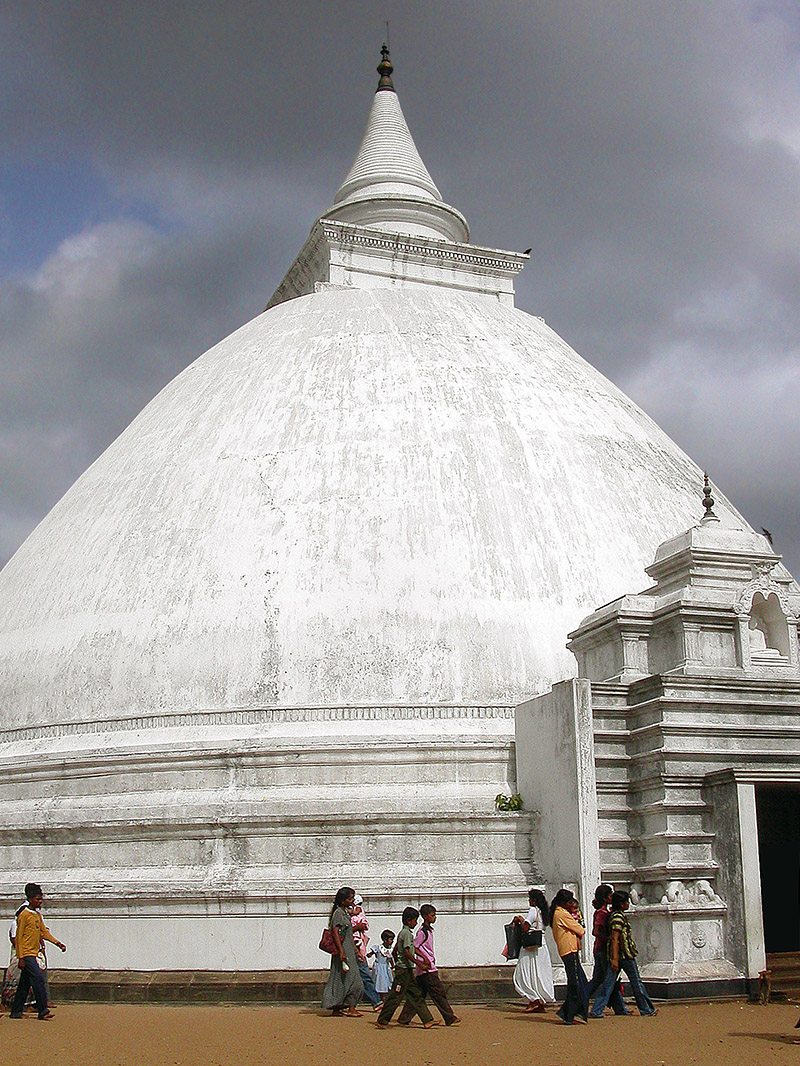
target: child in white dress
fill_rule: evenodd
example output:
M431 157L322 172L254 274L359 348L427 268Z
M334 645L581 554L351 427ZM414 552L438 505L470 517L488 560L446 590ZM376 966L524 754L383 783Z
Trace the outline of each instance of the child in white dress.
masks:
M373 947L369 949L368 954L374 957L373 978L376 990L383 998L392 988L393 975L392 958L393 944L395 937L391 930L384 930L381 934L381 947Z

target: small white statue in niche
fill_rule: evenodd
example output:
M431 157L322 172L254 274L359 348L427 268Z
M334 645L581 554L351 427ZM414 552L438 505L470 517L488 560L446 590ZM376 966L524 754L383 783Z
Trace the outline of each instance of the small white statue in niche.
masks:
M763 620L756 616L751 615L748 623L749 639L751 651L758 652L766 652L768 647L767 640L768 635L766 625Z
M766 596L758 591L753 598L748 624L748 632L751 655L757 659L773 659L788 656L788 633L785 615L775 594L771 593Z

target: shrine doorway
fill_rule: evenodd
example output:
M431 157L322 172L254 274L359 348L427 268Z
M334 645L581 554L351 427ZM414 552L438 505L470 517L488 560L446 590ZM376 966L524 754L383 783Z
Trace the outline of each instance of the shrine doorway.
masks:
M765 949L768 954L800 951L800 787L796 784L757 784L756 789L756 804L763 920Z

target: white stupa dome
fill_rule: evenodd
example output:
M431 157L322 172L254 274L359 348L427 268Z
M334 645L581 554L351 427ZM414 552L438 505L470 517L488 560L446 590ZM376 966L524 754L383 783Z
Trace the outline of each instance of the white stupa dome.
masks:
M498 302L435 288L411 290L326 290L278 305L221 342L166 387L70 490L15 555L0 576L0 701L6 726L136 712L236 706L401 703L513 704L573 671L564 637L592 607L640 584L657 545L697 516L702 474L653 422L537 319Z
M526 257L454 242L464 218L443 202L415 149L390 81L380 89L356 163L266 312L208 351L164 389L78 481L32 534L0 574L0 704L3 728L210 708L402 704L512 705L574 671L565 636L591 608L639 585L659 543L692 523L699 511L700 470L649 418L539 320L512 307L511 281ZM719 501L724 522L745 525L728 503Z

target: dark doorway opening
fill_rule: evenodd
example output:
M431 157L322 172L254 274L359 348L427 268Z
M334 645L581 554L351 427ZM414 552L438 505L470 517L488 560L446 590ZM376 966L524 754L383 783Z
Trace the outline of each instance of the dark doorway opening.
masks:
M792 785L758 785L756 789L757 821L765 947L767 953L794 952L800 951L800 787Z

